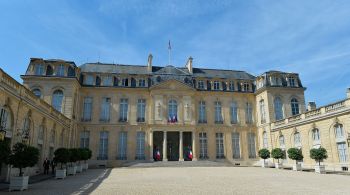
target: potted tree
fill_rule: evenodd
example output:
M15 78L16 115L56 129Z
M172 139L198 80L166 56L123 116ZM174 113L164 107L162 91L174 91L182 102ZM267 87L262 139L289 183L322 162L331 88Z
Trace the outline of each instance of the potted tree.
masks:
M302 150L297 148L290 148L289 150L288 148L287 154L288 152L288 157L291 159L296 161L296 163L297 164L293 165L293 170L296 171L301 171L302 169L301 164L297 162L303 160L303 157Z
M81 173L83 169L82 167L81 160L83 160L84 156L84 150L81 148L77 148L77 161L78 163L76 165L77 169L76 171L77 173Z
M38 162L39 158L39 150L36 148L22 143L18 143L13 146L12 153L9 157L9 164L13 166L14 167L19 169L19 175L17 176L12 176L10 179L10 186L9 190L21 190L28 189L28 184L29 176L24 176L23 173L23 168L29 167L33 167Z
M54 153L55 157L54 157L56 162L60 164L60 169L56 169L56 174L55 172L56 179L63 179L65 178L67 174L66 175L67 171L66 168L63 168L63 165L66 165L70 158L70 156L69 151L65 148L58 148Z
M325 148L319 147L321 148L314 148L310 150L310 158L311 158L318 162L319 163L315 165L315 172L321 174L326 173L325 169L325 165L321 165L320 162L328 158L327 151Z
M280 148L274 148L271 152L271 156L275 159L277 159L277 163L275 163L275 168L280 169L282 168L282 163L280 163L279 159L283 159L285 156L285 155L282 149Z
M75 163L78 159L78 150L76 148L67 149L69 150L69 157L70 155L69 161L70 163L68 167L67 168L67 175L74 175L76 174L77 166L76 167Z
M268 164L265 160L269 158L270 158L270 151L268 149L264 148L262 150L261 148L258 152L259 157L263 159L262 167L264 168L268 167Z
M83 148L83 159L81 160L84 160L83 169L83 170L87 170L88 168L88 163L86 161L90 159L92 155L92 151L88 148Z
M1 174L1 170L2 164L8 164L9 157L11 153L11 150L9 141L5 140L1 140L3 141L0 141L0 172Z

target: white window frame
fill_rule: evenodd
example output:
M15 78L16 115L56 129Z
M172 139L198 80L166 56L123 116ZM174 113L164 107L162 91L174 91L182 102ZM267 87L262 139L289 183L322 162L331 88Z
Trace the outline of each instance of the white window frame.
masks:
M102 99L101 106L100 121L107 122L111 121L110 120L110 112L111 102L111 98L107 97L103 97Z
M230 118L231 124L238 124L238 107L236 102L231 102L230 109Z
M58 89L53 92L52 99L52 105L57 111L62 112L63 110L63 106L62 106L64 95L63 91Z
M128 99L126 98L121 98L120 101L120 110L119 115L120 113L119 120L121 122L127 122L128 120Z
M215 123L223 124L221 123L223 123L222 108L222 103L219 101L215 101Z
M284 118L283 109L283 105L282 101L280 97L275 97L274 100L274 108L275 116L275 120L282 120Z
M145 160L145 132L139 131L138 130L136 137L137 141L136 139L136 155L135 159L138 160Z
M35 70L34 74L37 75L44 75L45 71L45 68L43 64L38 64L33 67L35 67L34 70Z
M197 86L198 84L198 89L204 89L204 81L203 80L199 80Z
M144 99L138 99L137 108L137 122L145 122L145 116L146 110L145 112L146 106L146 100Z
M255 141L256 143L255 133L248 133L248 152L249 156L247 157L252 158L256 158L256 145Z
M201 132L199 133L199 137L200 153L199 158L202 159L207 159L208 157L208 142L207 133L205 132Z
M82 131L80 134L80 148L89 148L90 134L90 132L88 131Z
M108 158L108 142L109 132L107 131L101 131L100 134L99 152L98 156L98 160L107 160Z
M198 122L201 123L207 123L206 110L206 102L204 101L199 101L199 117Z
M57 66L56 71L56 76L64 76L65 74L65 66L61 64Z
M119 132L119 134L118 149L118 153L117 160L127 160L127 133L126 131L123 131Z
M220 132L218 133L216 133L216 158L219 159L223 159L225 158L224 149L224 134Z
M213 90L220 90L220 82L218 81L214 81L213 83L214 87L213 85Z
M240 133L238 132L234 132L231 134L232 138L232 154L233 159L239 159L241 158L240 143Z
M91 97L84 97L83 104L83 115L82 120L85 121L91 121L92 115L92 108L93 98Z

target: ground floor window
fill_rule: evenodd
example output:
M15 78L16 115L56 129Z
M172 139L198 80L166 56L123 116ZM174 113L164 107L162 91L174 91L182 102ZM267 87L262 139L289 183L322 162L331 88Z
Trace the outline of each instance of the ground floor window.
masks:
M233 158L235 159L239 159L240 157L240 134L238 132L234 132L233 134L232 132L232 146Z
M100 137L99 150L99 154L97 159L100 160L107 160L108 158L108 133L107 131L103 131L101 132L100 133Z
M347 162L348 160L348 158L346 148L347 147L345 142L340 142L342 143L337 143L337 144L339 159L340 162Z
M136 153L136 160L145 160L145 132L137 132L136 140L137 144Z
M223 137L223 133L216 133L216 158L219 159L225 158L224 153L224 148Z
M202 159L206 159L208 158L207 151L207 134L205 132L201 132L200 134L199 132L199 139L200 149L200 153L199 158Z
M118 150L118 154L117 159L120 160L126 160L127 158L127 132L122 131L122 132L119 133L119 137Z
M248 146L249 158L256 158L256 154L255 139L255 133L248 133Z

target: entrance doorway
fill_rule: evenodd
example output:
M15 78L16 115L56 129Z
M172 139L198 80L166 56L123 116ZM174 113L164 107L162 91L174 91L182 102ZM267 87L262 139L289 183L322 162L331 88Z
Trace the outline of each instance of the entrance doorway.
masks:
M192 160L188 158L188 156L190 149L192 152L192 132L183 132L183 156L185 161L189 161Z
M155 159L155 154L157 150L160 152L160 158L162 161L163 157L163 132L161 131L155 131L153 134L153 156Z
M167 157L168 161L178 161L179 159L179 132L167 132Z

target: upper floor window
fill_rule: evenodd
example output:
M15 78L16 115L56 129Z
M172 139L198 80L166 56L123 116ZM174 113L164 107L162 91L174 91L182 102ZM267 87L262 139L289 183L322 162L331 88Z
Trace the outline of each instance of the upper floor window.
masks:
M117 77L113 77L113 86L118 86L119 80Z
M243 91L247 92L248 90L249 92L249 83L245 82L243 84Z
M252 106L251 104L247 102L246 105L246 122L247 124L251 124L253 121L253 117L252 113L253 109L252 111Z
M288 78L288 82L289 86L294 87L296 86L295 78L291 76L289 77Z
M137 110L137 122L145 122L145 116L146 100L144 99L138 99Z
M110 110L111 98L102 98L101 112L100 115L100 121L104 121L106 122L110 120Z
M198 84L198 89L204 89L204 81L203 80L199 80L197 86Z
M335 134L336 138L344 138L344 136L343 125L341 124L337 124L333 127L335 127Z
M40 64L36 65L35 66L35 75L43 75L45 70L44 69L44 65Z
M104 76L103 79L103 85L106 86L111 86L112 84L112 77L110 76Z
M146 82L145 79L139 79L138 82L138 86L141 87L145 87L146 86Z
M265 130L263 133L263 146L264 148L268 148L268 138L267 133Z
M0 129L5 130L9 130L11 123L11 116L7 109L3 108L5 107L0 107Z
M83 116L82 120L85 121L89 121L91 120L92 110L92 97L85 97L84 99L83 112Z
M230 106L230 110L231 122L233 124L237 124L238 122L238 109L237 104L236 102L232 102Z
M294 144L296 147L300 147L301 145L301 136L299 132L296 132L294 135Z
M34 95L40 98L41 97L41 93L40 89L34 89L31 91L35 94Z
M80 133L80 147L83 148L89 148L89 142L90 132L88 131L84 131Z
M295 98L294 97L291 101L291 105L292 115L296 115L299 114L299 104L297 99Z
M262 100L259 102L260 108L261 122L261 123L265 123L266 122L266 118L265 107L264 100Z
M121 99L120 100L120 111L119 115L120 113L119 120L121 122L126 122L128 119L128 99L124 98L123 98Z
M316 128L312 130L312 137L314 142L316 142L320 141L320 134L319 129Z
M230 91L234 91L235 87L234 86L234 81L230 81L229 84L229 89Z
M55 90L52 97L52 105L57 111L62 112L62 106L63 96L63 92L60 90Z
M74 77L75 75L75 69L73 67L69 66L68 69L68 76L70 77Z
M221 102L217 101L215 103L215 123L221 123L219 124L223 123L222 111L222 107Z
M275 118L276 120L280 120L283 119L283 113L282 102L280 97L276 97L274 100L274 106Z
M56 75L59 76L64 76L65 72L65 66L63 65L59 65L58 64L57 69Z
M93 85L93 83L94 79L92 75L86 75L85 80L85 84L88 85Z
M218 81L214 81L214 90L220 90L220 82Z
M124 87L128 86L128 79L127 78L123 78L122 81L121 86L125 86Z
M280 78L276 76L272 76L271 79L271 85L273 86L277 86L281 85Z
M46 75L49 76L53 75L53 70L51 66L49 65L47 65L46 71Z
M168 103L168 122L173 122L171 123L177 122L177 104L176 100L170 100Z
M206 106L205 101L200 101L199 104L199 117L198 122L201 123L205 123L207 122L206 113Z

